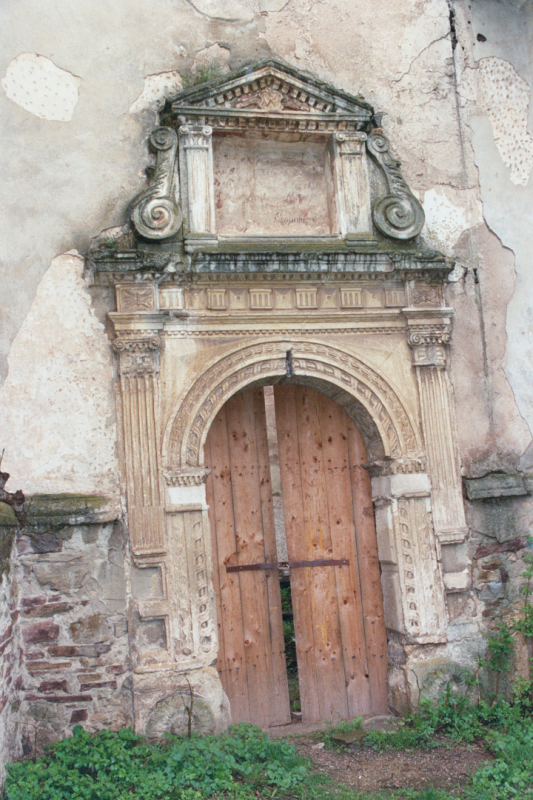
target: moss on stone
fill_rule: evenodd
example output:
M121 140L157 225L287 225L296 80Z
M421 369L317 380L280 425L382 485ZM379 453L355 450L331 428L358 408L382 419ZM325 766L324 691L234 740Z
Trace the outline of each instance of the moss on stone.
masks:
M29 496L26 501L27 527L32 528L52 527L58 528L73 524L96 523L101 521L101 513L109 502L107 497L99 495L57 494L44 495Z

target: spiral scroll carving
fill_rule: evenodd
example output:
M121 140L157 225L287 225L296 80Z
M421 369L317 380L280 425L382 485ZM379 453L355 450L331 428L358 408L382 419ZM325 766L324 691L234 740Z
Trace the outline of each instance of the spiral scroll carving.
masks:
M154 131L149 140L151 150L157 153L157 159L154 179L150 187L139 195L135 202L131 216L132 221L139 234L146 238L158 240L168 238L176 234L182 226L183 217L180 205L174 198L175 186L175 163L178 141L176 132L172 128L162 127Z
M372 210L373 219L376 226L382 233L390 237L404 240L413 238L421 232L425 219L424 212L421 205L411 192L401 173L400 167L401 162L390 155L388 139L382 134L376 133L370 135L367 140L367 149L374 159L382 169L388 184L389 194L376 202Z

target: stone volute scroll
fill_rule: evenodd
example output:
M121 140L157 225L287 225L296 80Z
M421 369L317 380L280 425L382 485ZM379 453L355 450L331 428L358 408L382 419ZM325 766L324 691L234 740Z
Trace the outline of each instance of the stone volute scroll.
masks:
M411 239L420 233L424 224L425 218L422 206L410 190L400 171L400 161L394 158L390 153L388 139L381 133L372 133L367 140L367 149L382 169L388 184L389 194L375 202L372 211L373 220L377 228L387 236L398 239Z
M157 155L155 172L152 184L135 199L131 216L132 222L140 235L148 239L157 240L166 239L173 236L180 230L182 223L182 214L180 205L177 198L178 184L176 169L176 156L178 145L177 133L172 129L167 127L160 127L153 132L149 140L150 147Z

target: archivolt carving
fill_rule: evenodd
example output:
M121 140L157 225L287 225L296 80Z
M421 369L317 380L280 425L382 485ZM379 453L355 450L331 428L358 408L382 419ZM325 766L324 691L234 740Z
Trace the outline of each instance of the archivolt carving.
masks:
M163 461L168 468L193 467L203 465L203 445L212 421L219 408L235 393L255 382L286 375L287 363L287 350L291 350L292 372L295 378L302 376L321 378L345 390L363 405L374 421L382 440L385 457L417 456L422 448L417 434L402 404L392 389L383 378L359 359L331 346L314 342L271 341L257 343L238 350L217 361L195 382L175 411L165 434Z

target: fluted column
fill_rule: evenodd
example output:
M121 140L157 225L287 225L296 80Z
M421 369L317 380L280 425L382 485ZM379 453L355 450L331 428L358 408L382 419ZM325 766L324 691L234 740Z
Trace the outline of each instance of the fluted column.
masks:
M123 414L122 418L129 527L133 555L164 553L164 497L161 484L158 447L159 438L158 403L159 354L162 342L159 337L136 339L117 338L112 345L119 355Z
M446 368L446 349L450 339L450 327L448 321L426 324L416 319L409 320L409 343L413 352L413 361L417 376L424 438L427 456L428 471L432 487L432 508L435 531L440 542L444 544L463 541L467 530L463 502L459 455L457 450L453 403L451 397L451 388Z
M212 237L215 232L215 218L212 137L212 127L205 125L189 125L180 126L180 160L184 168L186 185L185 190L187 205L188 234L195 237L204 236Z
M336 168L339 200L339 209L341 233L345 237L366 235L371 237L372 231L370 189L366 151L365 146L366 134L362 132L338 132L335 137Z

